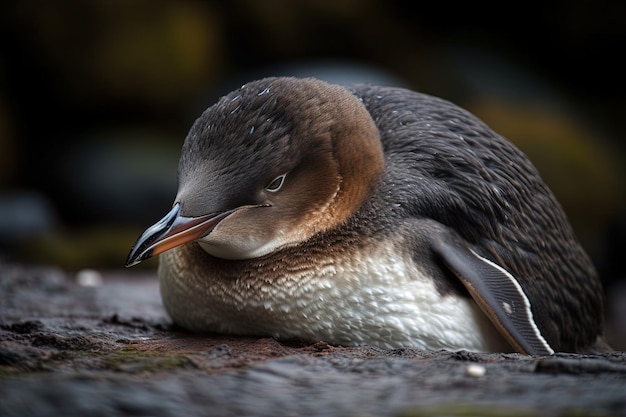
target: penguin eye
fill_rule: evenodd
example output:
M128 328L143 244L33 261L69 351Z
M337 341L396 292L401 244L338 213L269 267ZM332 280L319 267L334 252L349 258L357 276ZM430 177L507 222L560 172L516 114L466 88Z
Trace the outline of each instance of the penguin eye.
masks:
M279 191L282 187L284 183L285 178L287 174L282 174L271 181L265 188L267 191L271 192L275 192Z

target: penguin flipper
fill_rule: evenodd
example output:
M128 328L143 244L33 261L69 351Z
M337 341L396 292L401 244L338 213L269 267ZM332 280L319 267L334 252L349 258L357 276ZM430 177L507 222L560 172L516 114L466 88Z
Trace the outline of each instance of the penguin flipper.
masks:
M530 302L516 278L501 266L479 255L466 244L452 234L446 234L433 241L433 249L443 260L446 265L459 279L479 306L505 338L518 352L533 355L552 355L554 351L543 336L533 319Z

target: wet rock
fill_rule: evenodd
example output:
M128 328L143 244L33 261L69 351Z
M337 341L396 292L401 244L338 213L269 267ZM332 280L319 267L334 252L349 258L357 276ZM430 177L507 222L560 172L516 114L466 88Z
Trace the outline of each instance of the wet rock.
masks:
M611 363L610 358L602 358L570 357L569 358L559 357L544 358L539 361L536 366L535 372L541 373L560 374L566 373L569 374L598 374L611 373L626 374L626 363L623 363L620 357L616 355L616 363Z
M11 367L20 370L36 370L41 369L41 361L50 356L40 349L23 345L18 342L7 340L0 341L0 365Z
M52 269L0 265L0 416L111 416L134 415L167 416L194 415L247 416L334 416L357 415L395 416L468 415L501 416L626 415L626 354L619 352L602 355L559 354L549 357L535 357L517 354L484 354L471 352L425 351L411 348L391 349L334 346L323 342L309 344L298 341L282 343L270 338L253 338L189 333L172 325L161 306L155 274L137 275L104 272L102 284L96 287L81 287L71 276ZM480 375L468 371L469 367L480 369ZM19 276L21 280L4 279Z

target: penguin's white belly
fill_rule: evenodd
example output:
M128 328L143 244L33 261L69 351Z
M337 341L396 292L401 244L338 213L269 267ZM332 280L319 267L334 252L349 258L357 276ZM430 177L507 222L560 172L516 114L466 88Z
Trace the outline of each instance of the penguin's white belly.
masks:
M191 330L258 336L272 336L278 339L297 338L312 342L321 340L338 345L371 345L388 348L411 347L434 350L511 351L511 348L471 298L441 295L430 278L426 276L406 257L389 245L380 245L376 248L354 254L348 259L326 259L315 265L289 271L288 275L271 279L243 278L229 282L214 279L208 270L205 276L197 276L182 268L179 250L174 249L161 255L159 270L162 297L166 308L175 322Z

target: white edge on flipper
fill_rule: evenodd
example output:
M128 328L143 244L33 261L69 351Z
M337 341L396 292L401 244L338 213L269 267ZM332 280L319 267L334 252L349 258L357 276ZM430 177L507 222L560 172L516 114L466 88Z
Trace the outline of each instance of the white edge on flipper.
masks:
M533 319L533 315L530 302L516 278L505 269L493 262L479 255L471 249L469 249L471 253L482 261L495 268L504 274L516 288L519 293L522 297L524 301L524 306L527 314L530 319L530 323L536 337L541 343L546 350L551 355L555 353L549 344L545 339L536 325ZM503 309L507 311L507 306L503 305Z

